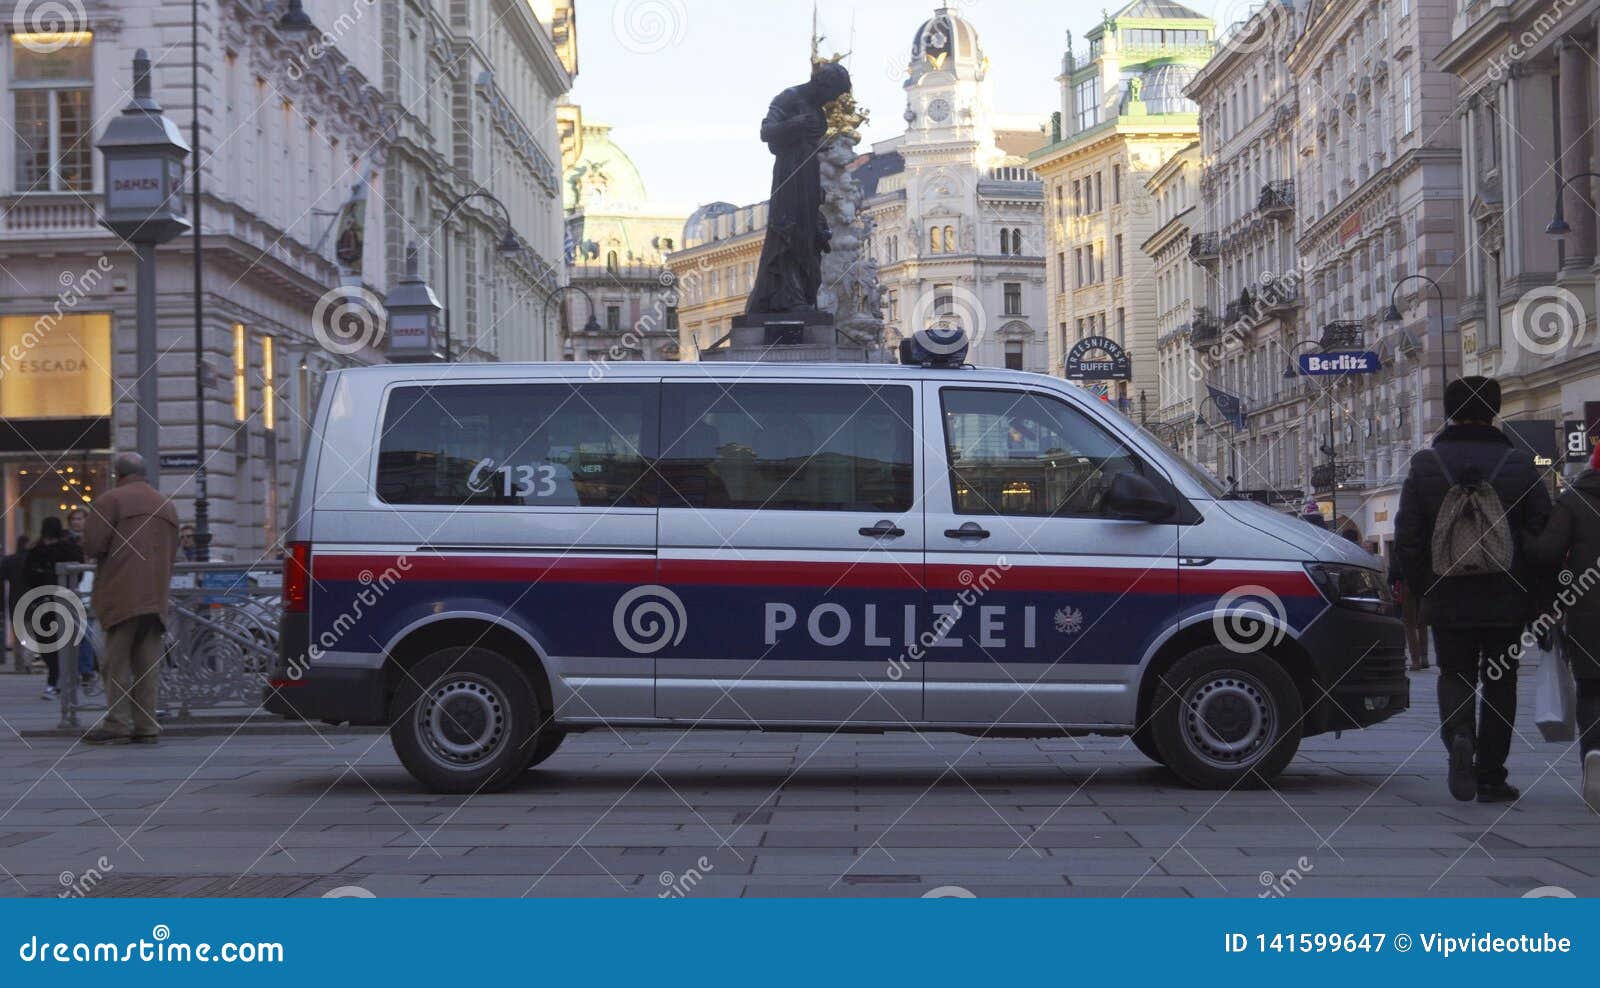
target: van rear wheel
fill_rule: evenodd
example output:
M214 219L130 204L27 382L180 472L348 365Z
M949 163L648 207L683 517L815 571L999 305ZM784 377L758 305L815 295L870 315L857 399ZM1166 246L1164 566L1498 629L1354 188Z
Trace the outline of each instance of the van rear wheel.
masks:
M1204 789L1265 786L1285 768L1296 753L1301 736L1302 702L1293 678L1269 656L1259 653L1239 653L1221 645L1202 648L1180 659L1162 675L1156 691L1150 732L1165 765L1189 785Z
M391 738L396 753L410 774L432 792L455 794L498 791L517 779L535 753L534 726L541 721L537 694L524 672L513 662L494 650L480 647L452 647L433 652L414 666L396 691L391 711Z

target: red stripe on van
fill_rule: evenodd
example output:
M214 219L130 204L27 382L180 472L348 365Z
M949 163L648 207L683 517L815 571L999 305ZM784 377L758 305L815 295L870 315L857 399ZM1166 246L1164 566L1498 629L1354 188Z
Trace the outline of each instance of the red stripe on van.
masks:
M428 554L406 555L342 555L318 554L313 556L313 577L319 580L357 580L369 582L388 571L399 580L477 580L497 582L535 582L547 579L564 582L645 584L656 582L654 558L616 558L579 555L530 557L465 554L446 555Z
M661 559L659 583L668 584L792 586L831 588L902 590L921 590L920 562L897 563L863 562L717 560L691 559Z

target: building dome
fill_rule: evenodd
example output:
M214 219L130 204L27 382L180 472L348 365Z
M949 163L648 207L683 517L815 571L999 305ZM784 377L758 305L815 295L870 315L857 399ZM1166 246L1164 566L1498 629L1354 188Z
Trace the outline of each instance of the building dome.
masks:
M696 246L712 238L714 221L716 217L736 212L738 208L729 202L718 201L703 205L694 210L686 221L683 229L682 242L684 247Z
M913 81L927 71L946 70L981 79L987 70L987 60L983 53L977 31L970 23L960 17L949 7L942 7L919 26L913 38L910 59L910 70Z
M563 207L568 212L579 209L589 212L625 212L642 207L648 198L640 171L628 155L612 141L610 124L585 122L583 126L583 149L579 158L566 174L563 190Z
M1157 114L1178 113L1198 113L1198 106L1183 93L1185 89L1198 73L1199 66L1174 62L1155 65L1147 69L1142 75L1143 83L1142 98L1149 113Z

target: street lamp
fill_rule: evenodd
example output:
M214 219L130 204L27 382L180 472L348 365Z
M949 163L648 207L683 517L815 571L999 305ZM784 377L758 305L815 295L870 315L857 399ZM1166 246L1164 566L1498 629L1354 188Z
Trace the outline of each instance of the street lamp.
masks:
M1327 455L1329 463L1329 487L1335 526L1338 522L1338 489L1336 448L1334 436L1335 424L1335 401L1331 391L1337 379L1332 379L1323 389L1328 406L1328 424L1327 441L1319 451ZM1323 346L1319 340L1303 340L1291 348L1291 353L1297 356L1302 352L1312 347L1321 352ZM1285 379L1301 376L1303 372L1297 367L1295 361L1290 361L1286 366ZM1315 483L1309 485L1308 494L1314 494Z
M1584 171L1562 179L1558 183L1555 196L1555 212L1551 221L1547 226L1545 232L1552 237L1563 238L1571 234L1571 228L1564 218L1564 192L1568 184L1580 178L1600 178L1600 173Z
M118 117L109 123L97 145L104 156L105 190L102 224L135 247L137 260L136 283L136 444L152 486L159 486L159 376L157 372L156 277L155 247L190 230L190 221L183 215L182 190L185 159L191 152L178 127L166 117L152 95L149 57L144 49L138 49L133 60L134 98Z
M1240 481L1239 476L1240 472L1239 467L1237 442L1231 437L1227 440L1230 454L1230 474L1228 479L1231 488L1230 493L1237 495ZM1210 429L1203 412L1204 403L1208 401L1217 404L1218 410L1226 419L1227 413L1218 401L1215 394L1208 393L1201 405L1202 410L1196 413L1194 424L1199 429Z
M574 291L582 294L588 303L589 315L581 331L586 334L598 333L602 328L596 317L596 304L591 294L581 285L569 284L558 288L547 295L542 323L543 329L548 339L548 320L552 304L561 296L570 291Z
M444 358L446 362L452 360L452 330L450 304L450 255L448 237L448 222L457 210L468 201L475 198L483 198L497 206L504 220L504 227L497 246L498 253L508 256L520 253L523 249L523 244L513 230L509 211L503 202L486 190L478 189L462 195L451 202L437 226L445 238L442 251L443 271L442 287L444 295Z
M275 24L280 31L292 33L306 33L316 30L313 23L303 8L302 0L289 0L288 8Z
M436 296L419 274L416 243L408 243L405 252L405 274L386 299L388 352L391 362L435 362L445 359L437 348L436 330L441 306Z
M1393 287L1389 306L1383 317L1383 322L1392 325L1403 324L1404 318L1397 304L1400 289L1410 281L1422 281L1432 287L1438 302L1437 316L1441 380L1441 415L1443 408L1442 396L1448 384L1448 372L1445 342L1444 312L1445 300L1442 288L1436 280L1428 276L1420 274L1411 274L1400 279Z

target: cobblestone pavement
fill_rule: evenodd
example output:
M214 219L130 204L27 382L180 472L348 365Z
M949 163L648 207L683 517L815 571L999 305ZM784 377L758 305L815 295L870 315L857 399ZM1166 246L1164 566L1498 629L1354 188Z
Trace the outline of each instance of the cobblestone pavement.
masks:
M1575 752L1542 742L1525 713L1511 773L1526 795L1512 807L1455 803L1444 790L1444 758L1434 733L1433 674L1413 674L1413 711L1374 729L1310 740L1273 790L1224 794L1189 790L1118 739L977 742L957 735L850 735L598 731L569 738L562 751L509 792L465 798L431 796L415 788L378 731L167 738L157 747L86 748L66 738L26 736L56 722L35 677L0 676L0 883L8 895L319 895L356 885L379 896L917 896L951 885L981 896L1521 895L1545 885L1600 895L1600 821L1577 796Z

